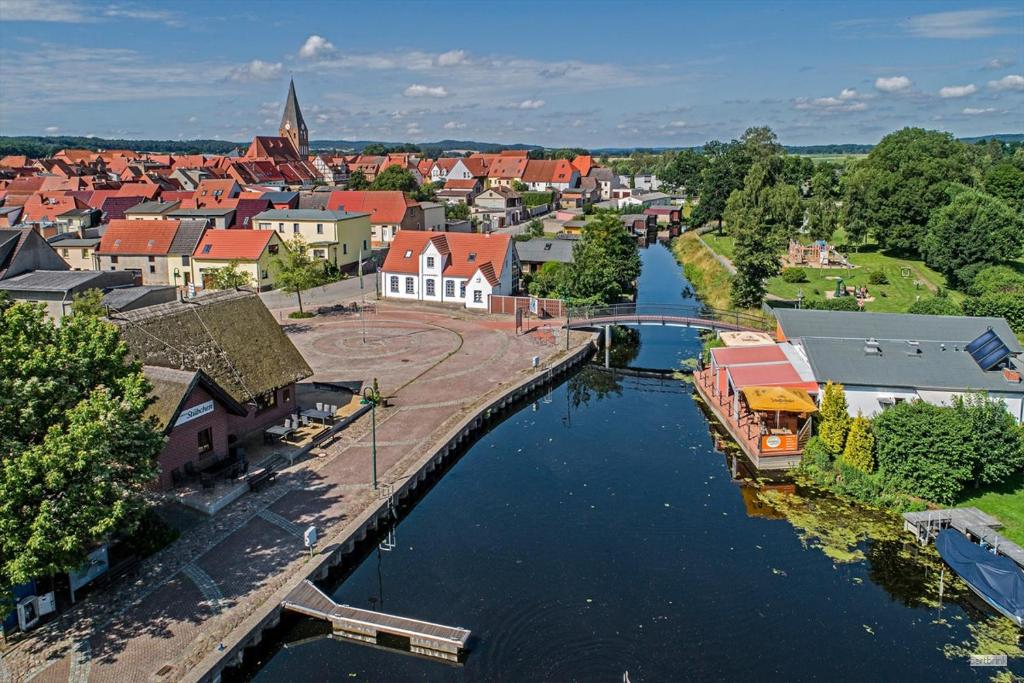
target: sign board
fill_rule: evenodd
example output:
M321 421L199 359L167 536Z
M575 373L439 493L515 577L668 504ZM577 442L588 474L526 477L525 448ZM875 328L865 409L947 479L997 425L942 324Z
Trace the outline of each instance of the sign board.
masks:
M174 425L175 427L193 420L210 413L214 412L214 401L210 400L188 409L182 411L179 416Z
M317 532L315 526L309 526L305 531L303 535L304 543L306 547L311 548L316 544L317 538Z
M539 301L537 297L530 297L529 302L529 309L532 315L537 315L539 310Z
M187 288L187 294L188 298L194 298L196 294L195 283L189 282Z
M90 553L85 564L77 570L68 573L69 580L72 592L83 586L104 573L109 569L109 560L106 544Z

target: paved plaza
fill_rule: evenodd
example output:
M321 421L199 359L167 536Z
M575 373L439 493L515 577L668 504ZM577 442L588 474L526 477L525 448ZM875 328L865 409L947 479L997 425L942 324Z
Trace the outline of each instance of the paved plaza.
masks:
M338 534L376 500L371 481L370 415L366 414L340 435L341 439L315 456L284 471L276 484L260 492L246 495L212 518L206 518L183 533L181 538L111 586L95 591L73 609L9 647L0 663L0 683L31 680L111 683L176 680L223 642L235 627L267 605L269 598L311 562L301 539L303 528L315 524L322 538ZM542 330L516 335L510 319L454 310L383 303L375 314L326 316L286 323L285 329L316 373L311 380L378 382L390 405L377 410L378 471L384 483L427 452L432 444L487 397L530 374L534 355L546 360L565 352L564 333ZM588 336L574 332L574 347Z

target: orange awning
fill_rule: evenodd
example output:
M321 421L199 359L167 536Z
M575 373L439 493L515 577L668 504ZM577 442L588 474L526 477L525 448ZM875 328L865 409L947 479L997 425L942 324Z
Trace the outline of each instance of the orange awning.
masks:
M817 406L806 390L792 387L766 386L749 386L741 390L750 408L757 411L778 411L804 413L817 412Z

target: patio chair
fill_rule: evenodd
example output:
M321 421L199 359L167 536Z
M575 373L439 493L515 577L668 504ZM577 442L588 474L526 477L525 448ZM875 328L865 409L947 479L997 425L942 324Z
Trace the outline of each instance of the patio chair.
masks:
M284 428L287 429L291 429L294 427L290 418L286 418L284 422Z
M324 403L322 402L318 402L314 405L316 405L316 409L319 411L323 411L324 409Z

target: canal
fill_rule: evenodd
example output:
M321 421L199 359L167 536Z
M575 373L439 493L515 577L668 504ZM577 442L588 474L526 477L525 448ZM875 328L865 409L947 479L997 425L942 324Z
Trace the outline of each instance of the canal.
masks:
M519 410L479 439L397 526L391 551L375 550L331 592L339 602L472 629L471 653L462 667L324 637L321 625L297 618L288 621L252 676L258 683L312 681L621 681L628 670L630 681L987 680L1000 669L969 667L968 653L1015 652L1016 630L975 603L961 583L952 580L932 552L919 549L888 515L869 513L790 485L764 484L760 489L732 471L733 455L717 436L685 381L626 377L591 366ZM617 362L648 368L678 367L701 346L695 330L646 327L613 355ZM665 246L644 249L639 299L646 302L675 303L690 292L677 264Z

